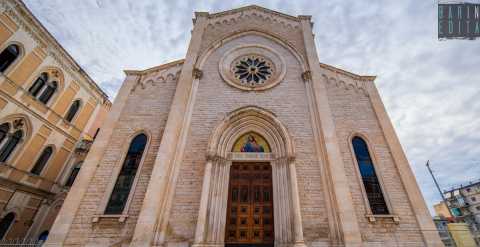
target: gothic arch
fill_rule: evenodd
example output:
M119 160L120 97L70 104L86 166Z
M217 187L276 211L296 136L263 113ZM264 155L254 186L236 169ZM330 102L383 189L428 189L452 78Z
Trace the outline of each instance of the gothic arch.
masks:
M223 246L225 236L226 214L228 198L228 188L230 172L230 168L233 162L248 162L257 161L270 163L272 167L274 212L274 224L275 244L290 245L294 243L303 246L303 235L295 163L295 151L293 142L286 128L273 113L263 108L252 106L246 106L229 113L225 119L218 124L211 135L207 149L207 160L205 168L199 212L195 237L195 246L202 246L208 243L212 246ZM262 136L268 143L271 149L271 153L239 153L231 152L233 146L238 138L249 132L255 132Z
M229 113L227 117L216 127L210 139L208 146L208 155L213 156L217 156L226 159L236 140L241 136L250 131L256 132L264 137L271 147L274 158L293 158L295 153L293 141L291 139L287 129L276 117L274 113L262 108L254 106L246 106Z
M308 65L304 57L294 46L283 39L274 33L259 29L251 29L240 30L232 33L229 33L215 41L206 49L200 53L196 62L195 68L203 69L202 68L208 57L219 47L225 43L243 36L250 35L257 35L271 40L275 43L283 47L289 51L297 60L300 64L304 72L308 70Z

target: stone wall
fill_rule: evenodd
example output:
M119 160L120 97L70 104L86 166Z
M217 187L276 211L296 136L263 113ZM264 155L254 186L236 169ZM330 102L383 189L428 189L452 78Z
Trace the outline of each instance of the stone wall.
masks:
M363 241L374 243L384 242L394 244L401 243L406 246L423 246L423 239L404 187L402 185L399 174L388 147L369 98L365 91L347 85L355 84L353 79L345 78L339 79L335 80L326 80L328 91L328 96L336 127L337 135L352 195L354 206L361 231ZM398 215L400 219L399 224L394 223L392 219L377 219L377 222L369 222L365 216L367 212L367 206L361 189L363 185L359 177L355 161L355 157L351 150L350 139L353 134L360 134L368 143L371 155L374 160L377 176L383 180L385 199L390 201L392 214ZM326 75L337 76L327 71L323 71ZM343 80L347 83L337 83Z
M71 227L65 244L69 246L83 245L89 242L94 242L101 245L108 245L125 241L129 241L134 230L137 218L141 207L161 138L170 108L171 103L176 86L176 75L180 67L175 67L142 76L141 81L132 90L114 130L112 137L89 187L86 195L83 199L78 212ZM127 212L128 216L124 222L119 222L118 218L104 218L100 217L98 222L92 223L94 216L102 214L104 209L101 205L104 205L110 194L109 188L116 178L131 140L139 131L144 131L149 137L149 142L146 148L144 161L137 181L134 185L133 198ZM150 80L159 77L165 80Z

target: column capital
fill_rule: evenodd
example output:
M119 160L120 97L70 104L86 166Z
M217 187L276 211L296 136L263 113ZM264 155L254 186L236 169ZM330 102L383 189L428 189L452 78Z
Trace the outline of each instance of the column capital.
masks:
M309 70L304 71L301 75L301 76L304 81L304 82L311 81L312 77L311 75L311 71Z
M215 162L220 161L227 161L227 159L215 153L207 153L206 158L207 161Z
M192 72L194 78L197 79L201 79L203 76L203 71L197 68L194 68Z

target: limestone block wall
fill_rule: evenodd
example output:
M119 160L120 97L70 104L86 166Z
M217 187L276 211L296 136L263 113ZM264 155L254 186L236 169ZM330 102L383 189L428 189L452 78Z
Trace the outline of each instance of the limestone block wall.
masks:
M301 78L302 68L294 56L282 46L265 37L250 34L232 40L225 43L212 53L201 68L203 75L200 81L194 105L190 128L185 149L185 154L176 184L172 208L169 219L167 231L167 242L193 242L202 186L206 156L207 144L214 129L224 118L227 114L241 107L252 105L264 108L276 114L278 118L287 128L295 144L297 173L298 180L303 224L305 237L308 242L322 241L328 238L328 224L323 193L320 176L320 168L315 151L312 129L307 100L305 85ZM263 91L244 91L233 87L224 82L219 75L219 61L225 52L237 46L246 44L257 44L270 47L282 55L286 62L287 72L283 81L273 88Z
M402 244L401 246L424 246L423 239L404 187L386 142L385 137L366 91L361 88L351 85L361 85L353 79L324 70L324 79L327 84L329 102L333 115L338 139L352 195L354 206L362 236L362 240L373 245L379 243ZM365 216L367 212L367 206L361 189L363 185L359 178L354 155L351 150L350 138L355 134L360 134L368 143L371 155L374 159L377 176L382 180L385 198L389 202L391 214L398 215L400 220L398 224L394 223L392 219L379 219L375 222L369 222Z
M176 85L177 73L181 67L176 67L143 75L140 81L131 91L127 102L115 127L112 137L94 176L82 201L65 243L66 246L83 246L90 242L105 246L129 240L134 230L138 214L141 208L144 196L167 118ZM124 222L119 222L119 218L111 218L99 217L98 222L92 223L94 216L102 215L104 210L102 206L106 204L112 188L131 140L139 131L144 131L149 137L148 143L144 153L145 157L138 174L138 179L132 190L133 196L128 210L124 213L128 216ZM165 80L156 80L160 77Z

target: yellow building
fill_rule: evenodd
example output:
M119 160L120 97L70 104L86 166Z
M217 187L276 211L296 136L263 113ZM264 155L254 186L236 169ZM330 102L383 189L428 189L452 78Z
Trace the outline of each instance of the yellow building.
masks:
M448 226L448 230L450 233L455 243L456 247L475 247L477 246L473 238L467 223L449 223Z
M445 217L447 218L452 217L452 216L448 208L444 202L440 202L438 203L433 205L436 215Z
M28 238L32 239L45 238L62 203L69 186L71 186L87 151L111 105L106 94L98 86L82 69L32 14L21 1L4 0L0 2L0 239L11 239Z

